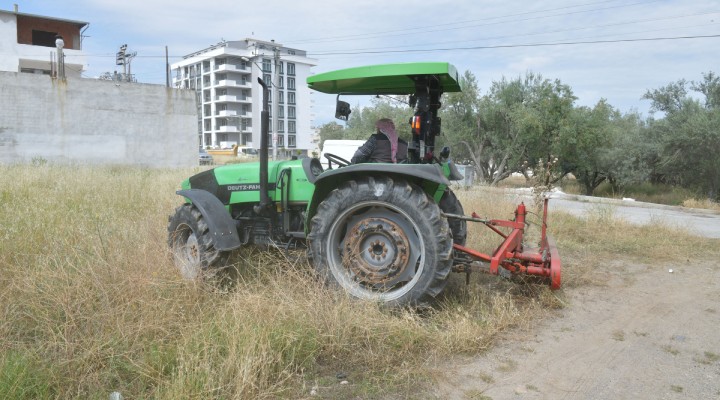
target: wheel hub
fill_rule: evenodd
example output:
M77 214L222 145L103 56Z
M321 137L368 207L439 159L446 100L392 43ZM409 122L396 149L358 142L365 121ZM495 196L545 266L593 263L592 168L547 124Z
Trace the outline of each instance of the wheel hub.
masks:
M410 241L399 225L389 219L381 217L373 217L359 220L349 228L343 242L343 263L348 270L352 272L354 279L373 286L392 286L402 281L412 279L412 268L408 268L411 253Z

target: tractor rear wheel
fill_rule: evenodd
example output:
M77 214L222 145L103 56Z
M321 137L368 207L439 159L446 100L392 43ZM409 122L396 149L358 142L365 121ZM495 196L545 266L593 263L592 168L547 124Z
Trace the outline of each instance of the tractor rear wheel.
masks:
M448 188L443 195L438 205L444 213L460 215L464 215L464 210L460 202L457 198L453 191ZM465 246L467 237L467 224L465 220L455 219L447 219L453 236L453 242L462 246Z
M369 177L346 182L332 192L320 204L311 222L311 231L308 237L314 266L321 277L328 283L342 288L355 298L378 301L390 306L419 305L429 301L441 292L446 284L452 263L452 241L447 221L431 198L418 187L403 180L396 180L386 177Z
M230 253L220 251L214 248L210 232L201 212L191 204L183 204L177 208L175 214L169 217L168 234L168 242L176 265L185 279L194 279L203 276L211 275L226 266Z

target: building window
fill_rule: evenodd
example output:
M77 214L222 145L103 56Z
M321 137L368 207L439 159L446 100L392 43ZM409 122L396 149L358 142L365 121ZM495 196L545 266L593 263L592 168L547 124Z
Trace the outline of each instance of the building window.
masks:
M288 147L296 147L296 136L294 135L288 135Z
M289 63L288 61L287 66L287 71L288 75L295 75L295 64L293 63Z
M280 118L284 118L284 106L278 106L278 117Z
M294 121L288 121L288 132L291 133L296 133L296 122Z
M278 93L278 100L279 104L284 104L284 92L280 91Z
M284 87L283 79L281 79L283 78L279 79L278 83L278 87L279 89L283 89Z
M263 59L262 64L262 68L263 72L271 72L271 60L269 59Z
M269 86L272 82L271 80L271 76L268 72L268 74L264 74L263 77L264 82Z
M295 78L289 77L287 79L287 85L289 90L295 90Z
M32 45L38 46L49 47L56 47L56 38L57 32L51 32L36 30L32 29Z
M295 104L295 93L293 92L289 92L288 95L288 104Z
M278 67L279 71L279 74L283 74L284 72L284 64L283 62L279 62L279 69Z
M292 118L292 119L296 118L296 110L294 106L289 106L288 109L288 118Z
M284 120L278 120L277 123L277 132L284 132Z
M277 147L281 147L284 146L284 135L277 135Z
M287 51L289 55L294 55L296 54L295 50L288 49Z

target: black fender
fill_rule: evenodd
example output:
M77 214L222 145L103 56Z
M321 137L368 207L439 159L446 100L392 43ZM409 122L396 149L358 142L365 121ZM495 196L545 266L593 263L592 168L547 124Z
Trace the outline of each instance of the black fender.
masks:
M309 222L316 213L318 205L329 193L343 182L350 180L373 175L405 180L423 187L429 182L432 187L428 190L431 192L441 185L450 186L450 181L444 176L442 168L439 164L404 164L362 163L325 171L314 181L315 187L312 199L308 206L308 212L306 218L306 227L309 227Z
M242 243L239 237L235 220L230 215L221 201L214 195L206 190L198 189L179 190L176 193L190 200L195 207L201 212L207 224L213 240L213 245L217 250L224 251L229 251L241 247Z

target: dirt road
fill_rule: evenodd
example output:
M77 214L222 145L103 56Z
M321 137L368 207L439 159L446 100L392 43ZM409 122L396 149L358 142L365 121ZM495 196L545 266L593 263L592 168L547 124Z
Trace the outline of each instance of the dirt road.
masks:
M613 267L606 287L585 287L566 291L568 303L557 318L550 318L531 332L517 332L483 356L465 360L454 360L443 378L439 379L436 392L437 398L471 399L720 399L720 266L718 260L710 260L706 263L645 266L619 264Z

